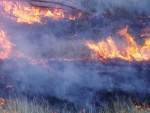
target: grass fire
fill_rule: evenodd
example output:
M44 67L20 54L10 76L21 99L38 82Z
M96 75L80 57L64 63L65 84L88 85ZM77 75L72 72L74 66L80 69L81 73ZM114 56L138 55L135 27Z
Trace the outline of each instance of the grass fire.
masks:
M150 15L149 8L150 2L146 0L141 1L137 0L117 0L119 1L111 0L1 0L0 3L0 113L149 113L150 111L150 56Z
M71 15L67 15L64 13L66 12L61 9L57 8L57 7L52 10L47 8L43 8L35 7L31 5L27 2L15 1L9 1L5 0L0 2L0 6L2 7L4 11L2 12L3 16L5 16L12 19L13 20L14 20L18 22L31 24L38 23L42 23L42 19L43 17L52 18L54 20L62 19L67 18L65 19L75 20L76 18L75 16ZM77 18L81 16L81 13L76 14L78 15Z
M86 44L89 48L96 52L96 56L97 54L101 59L114 58L120 58L120 59L132 61L133 60L139 61L146 60L150 60L150 54L149 56L150 48L150 39L145 39L145 41L144 45L140 46L138 46L136 42L135 43L134 38L127 33L128 27L127 25L126 28L123 29L118 31L118 34L124 36L125 38L125 39L121 45L123 47L118 47L117 49L117 47L111 36L106 39L106 42L103 41L98 43L97 45L93 44L90 43L90 41ZM121 48L119 51L118 48ZM95 56L94 54L93 56Z

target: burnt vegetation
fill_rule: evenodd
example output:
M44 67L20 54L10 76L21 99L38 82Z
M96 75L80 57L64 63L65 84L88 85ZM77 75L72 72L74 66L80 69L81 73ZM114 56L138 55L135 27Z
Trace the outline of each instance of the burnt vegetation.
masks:
M149 60L143 61L127 61L116 58L112 59L110 58L100 61L101 57L94 59L91 58L91 50L84 45L87 40L92 40L96 42L103 40L107 40L107 36L112 36L116 42L120 44L119 40L124 41L124 37L117 34L118 31L128 25L129 26L128 33L133 36L135 41L139 46L143 46L145 42L149 37L150 30L149 29L150 19L148 11L135 9L129 10L127 6L117 5L107 7L104 1L100 3L98 0L82 0L76 3L72 0L56 1L30 0L32 1L20 1L34 7L46 10L51 10L52 14L56 12L58 19L51 18L47 16L41 18L41 23L33 23L17 22L18 17L10 15L9 13L5 11L3 7L0 7L2 18L0 18L0 28L4 29L12 42L15 44L13 48L15 52L7 59L1 59L0 66L0 89L2 98L6 99L6 103L0 100L0 109L2 113L6 110L9 113L52 113L56 112L65 113L75 112L84 113L88 112L91 113L134 113L148 113L150 108L150 88L149 90L150 83L150 79L149 75L150 71L150 67ZM64 17L55 11L62 9ZM24 56L22 55L16 57L17 51L23 52ZM13 18L8 18L3 15L6 15ZM20 7L17 2L15 6ZM103 5L103 9L99 7Z

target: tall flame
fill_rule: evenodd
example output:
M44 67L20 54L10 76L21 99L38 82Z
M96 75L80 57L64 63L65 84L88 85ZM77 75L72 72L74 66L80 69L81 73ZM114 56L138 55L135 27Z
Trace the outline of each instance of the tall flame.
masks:
M127 26L123 29L118 31L118 34L124 37L125 38L125 42L124 43L123 42L121 47L118 47L117 45L111 36L110 36L104 41L98 42L98 44L96 44L92 41L90 41L86 42L86 45L95 53L92 53L92 56L95 57L99 57L101 61L105 61L106 59L119 58L125 60L131 61L135 60L137 61L150 60L150 39L145 40L145 44L143 46L139 46L131 35L127 32L129 27Z
M7 35L6 37L6 33L4 31L0 30L0 59L4 59L9 58L10 54L12 50L12 46L15 45L9 41Z
M0 6L5 10L1 12L3 13L2 15L6 17L8 17L18 22L31 24L36 23L42 23L42 19L43 17L47 17L55 20L66 18L71 19L69 20L74 20L76 16L68 15L68 17L64 17L66 16L63 10L61 9L56 8L53 10L51 10L47 8L41 8L32 6L26 2L12 1L0 1Z

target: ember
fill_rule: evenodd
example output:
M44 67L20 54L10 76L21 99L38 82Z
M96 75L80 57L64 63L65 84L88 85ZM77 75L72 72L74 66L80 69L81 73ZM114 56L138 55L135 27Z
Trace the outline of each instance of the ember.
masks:
M149 111L150 109L150 105L143 106L139 105L136 105L135 107L140 110L142 111L147 110Z

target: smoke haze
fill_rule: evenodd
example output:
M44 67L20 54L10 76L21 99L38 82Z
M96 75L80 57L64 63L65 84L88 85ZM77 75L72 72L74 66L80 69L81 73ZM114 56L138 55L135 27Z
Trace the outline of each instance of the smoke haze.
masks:
M93 24L93 20L89 20L83 19L83 22L79 20L78 23L71 21L58 20L58 21L51 20L46 25L36 24L30 25L23 23L19 23L11 21L8 19L2 18L0 21L3 27L10 39L15 45L12 51L21 51L25 55L33 58L38 61L43 60L45 65L50 68L43 68L43 63L31 64L29 59L23 58L19 58L14 55L9 59L3 62L2 67L5 67L9 64L8 70L12 73L10 78L15 90L20 93L27 93L32 96L37 95L41 95L53 97L73 103L76 105L83 105L90 106L93 100L101 104L102 99L106 93L110 93L115 94L120 91L124 94L137 94L144 97L145 95L150 94L150 88L149 90L150 80L149 76L150 70L150 64L147 62L131 62L119 60L117 59L113 61L107 62L100 62L98 59L94 61L91 57L91 51L85 46L85 42L90 39L97 41L106 36L113 31L110 27L113 21L102 19L102 21L96 20L97 23L100 23L100 27L98 33L92 28ZM87 0L76 1L84 9L89 8L88 11L92 10L92 8L96 8L96 13L98 14L108 8L123 7L130 11L132 10L136 10L148 12L150 1L146 0L141 1L139 0L117 0L97 0L87 1L87 3L82 3ZM74 2L67 2L66 5L73 3L74 6ZM74 30L74 25L77 25L76 30ZM3 73L7 73L9 71L5 70ZM127 22L123 20L123 25ZM66 59L72 59L70 61ZM80 27L80 23L82 23ZM122 24L120 24L123 28Z

